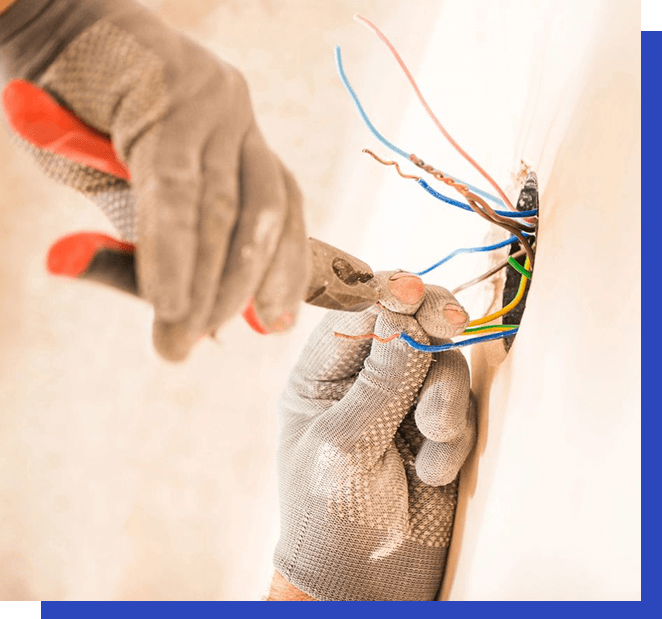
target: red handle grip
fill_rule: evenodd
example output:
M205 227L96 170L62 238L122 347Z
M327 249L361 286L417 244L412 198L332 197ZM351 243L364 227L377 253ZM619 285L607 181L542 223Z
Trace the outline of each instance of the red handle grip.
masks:
M2 94L2 107L9 126L22 138L36 147L59 155L83 165L129 181L130 173L127 167L120 161L109 137L86 124L74 114L59 104L45 90L27 81L14 79L5 88ZM49 250L47 261L48 272L55 274L98 281L136 295L138 294L134 254L135 246L98 233L79 233L64 237L56 242ZM251 328L260 334L269 334L268 330L259 319L251 298L242 315Z

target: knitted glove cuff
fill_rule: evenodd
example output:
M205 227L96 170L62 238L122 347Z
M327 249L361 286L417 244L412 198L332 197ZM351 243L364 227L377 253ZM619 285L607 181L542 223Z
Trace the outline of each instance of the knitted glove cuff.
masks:
M445 565L448 547L429 547L406 537L396 552L381 558L372 558L369 551L376 543L365 530L349 539L339 539L328 530L322 530L319 521L311 520L305 526L298 529L299 534L294 545L288 543L290 536L281 536L274 555L274 566L293 586L319 601L427 601L436 599ZM319 542L328 537L328 546Z

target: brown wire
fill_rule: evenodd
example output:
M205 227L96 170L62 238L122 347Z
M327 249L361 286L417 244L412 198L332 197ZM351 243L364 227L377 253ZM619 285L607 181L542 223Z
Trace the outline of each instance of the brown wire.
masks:
M398 173L402 178L409 179L420 180L421 177L413 175L406 174L401 171L399 164L395 161L387 161L382 159L369 149L365 148L361 151L368 154L380 163L386 166L395 166Z
M496 223L498 221L517 228L530 233L536 231L533 226L501 216L495 211L481 198L476 195L475 199ZM468 188L466 186L456 183L449 177L445 176L442 172L423 162L414 155L415 159L411 159L415 164L434 176L436 178L443 181L452 186L464 196L466 196L464 189L468 192ZM374 159L383 165L390 166L394 166L400 176L407 179L420 180L419 176L404 174L396 161L387 161L381 158L369 149L365 148L361 151L368 154Z
M483 274L457 287L451 291L453 295L487 279L509 265L509 260L508 258ZM526 253L524 249L521 249L508 257L510 258L517 258L522 256Z
M492 222L508 231L517 237L520 243L525 250L531 264L531 268L533 268L535 255L528 241L520 229L508 223L504 223L494 219L486 212L482 210L478 203L482 199L470 192L462 192L470 206L475 212L488 221Z
M366 334L360 335L351 335L343 334L338 332L334 332L334 336L344 339L353 340L359 340L374 339L382 343L388 343L399 337L401 333L396 333L390 336L383 338L373 333Z
M498 225L517 237L527 255L533 267L535 255L523 232L531 233L535 231L535 227L500 215L491 208L484 199L470 191L467 186L446 175L441 171L426 163L415 154L411 154L409 159L418 167L430 174L436 179L452 187L463 196L473 211L491 223ZM368 154L381 164L388 166L394 166L400 176L407 179L420 180L418 176L405 174L401 171L398 162L384 160L368 149L363 149L363 152Z
M415 154L411 154L409 158L418 167L429 173L435 178L454 188L457 191L466 199L472 209L483 218L505 229L517 237L525 251L533 268L535 255L523 232L530 232L536 229L528 226L522 228L523 224L512 222L507 218L502 217L495 213L483 199L471 192L467 186L458 182L432 166L426 163ZM485 206L488 208L480 208Z
M480 204L493 220L515 227L527 233L535 233L535 226L527 224L523 222L502 216L497 213L492 208L485 200L476 194L471 194L475 197L473 199Z
M412 153L409 158L415 165L430 174L438 180L448 185L453 187L459 191L458 187L462 187L468 191L469 188L457 182L454 178L447 176L441 171L426 163L416 155Z
M469 188L461 183L459 183L453 178L446 175L442 172L431 165L426 163L416 155L412 153L409 158L416 166L422 169L431 175L436 179L454 188L463 195L470 190ZM497 217L501 217L488 206L487 205L488 212L490 211ZM532 226L528 228L523 228L524 231L531 231L533 227ZM532 217L530 218L525 218L525 221L529 221L535 219ZM505 218L508 223L511 218Z
M452 187L465 197L470 193L467 186L446 175L441 171L426 163L415 155L411 154L409 159L418 167L431 174L434 178L443 182ZM516 227L525 232L531 233L535 231L535 227L518 221L514 221L510 218L504 217L495 212L483 199L471 193L474 198L487 212L493 220L502 222L512 227Z

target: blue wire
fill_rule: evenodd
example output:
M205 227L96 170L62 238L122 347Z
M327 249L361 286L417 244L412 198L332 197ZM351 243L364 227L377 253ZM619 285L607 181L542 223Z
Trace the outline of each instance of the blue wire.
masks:
M370 131L381 143L392 151L410 161L410 155L386 139L375 127L369 119L365 111L348 79L343 67L340 46L334 46L335 56L338 73L345 88L352 99L362 119ZM490 194L483 190L449 175L445 173L445 175L459 183L467 186L475 193L499 205L504 206L503 201L499 198Z
M428 273L450 260L457 255L467 253L474 253L491 251L520 241L515 235L503 241L493 245L478 247L456 249L444 258L430 267L422 271L414 274L420 276ZM531 235L524 233L523 234L527 237Z
M335 46L335 55L337 68L341 81L352 99L362 119L372 134L384 145L392 151L398 154L404 158L409 160L409 155L404 151L393 144L384 137L374 126L369 119L363 107L358 98L358 96L351 85L345 73L342 62L341 54L341 50L339 46Z
M419 179L417 182L425 191L437 199L467 211L474 212L472 208L464 203L448 197L440 193L433 188L423 179ZM497 210L496 213L505 217L515 218L536 216L538 213L538 209L534 209L527 211L522 211L518 212Z
M473 209L467 204L451 198L442 194L434 189L423 179L418 179L417 183L431 195L436 198L451 205L458 207L473 213Z
M455 343L439 345L425 345L418 342L404 332L400 334L400 339L404 340L408 345L415 349L420 351L434 353L471 345L477 343L504 338L513 335L518 331L519 327L506 331L468 339Z

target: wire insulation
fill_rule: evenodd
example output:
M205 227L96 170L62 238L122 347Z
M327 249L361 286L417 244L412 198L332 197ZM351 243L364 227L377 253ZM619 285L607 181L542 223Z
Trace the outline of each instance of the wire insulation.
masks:
M524 276L522 276L518 290L516 295L511 302L496 312L477 320L471 321L468 325L468 327L473 327L482 325L490 322L508 313L517 306L523 297L528 279ZM530 264L527 256L524 268L529 269Z
M472 209L466 204L445 196L433 188L422 178L418 178L417 183L420 186L429 194L437 199L453 205L468 211L472 211ZM539 213L537 209L533 209L528 211L509 211L497 210L496 213L503 217L514 218L526 218L535 216Z
M484 209L486 202L474 194L467 192L464 195L472 209L479 215L488 221L497 225L510 233L515 235L525 250L531 265L533 265L535 254L525 235L524 229L531 231L529 227L518 222L511 222L504 218L499 218L490 214L491 208Z
M343 66L342 59L341 50L339 46L334 47L337 70L342 83L352 100L366 126L376 139L392 151L406 159L411 160L411 156L388 140L377 130L368 117L354 89L350 83ZM503 206L503 201L499 198L488 193L483 190L458 179L446 175L455 181L463 184L479 195L494 202Z
M455 294L483 281L495 274L504 268L508 266L510 260L506 259L491 269L479 276L453 289L450 293ZM520 249L509 257L516 258L525 255L525 250Z
M341 50L339 46L334 47L337 69L341 80L345 88L350 96L362 119L372 134L385 146L394 152L407 159L410 156L404 151L389 141L377 130L368 117L356 93L350 83L344 70L342 62Z
M425 345L418 342L405 333L400 333L400 339L402 339L413 348L420 351L433 353L442 352L448 350L467 346L479 343L508 337L514 334L518 331L519 327L516 329L511 329L506 332L494 333L487 335L474 338L470 338L462 341L449 344L437 345Z
M481 332L502 331L509 330L514 328L518 328L519 325L487 325L483 326L468 328L461 335L466 335Z
M465 151L459 145L452 137L443 126L423 96L415 80L398 52L388 38L370 21L358 15L354 15L354 19L368 28L383 42L384 42L393 55L409 81L419 100L434 123L444 136L457 151L488 181L501 197L505 206L514 211L515 209L506 195L501 188L487 172Z
M528 279L531 279L532 275L531 271L526 269L521 265L520 265L512 256L508 258L508 264L512 267L522 275Z
M406 333L402 332L393 334L387 338L383 338L373 333L355 336L334 332L334 336L345 339L354 340L361 340L374 339L382 343L388 343L399 338L406 342L410 347L423 352L436 353L492 340L501 339L515 334L518 330L520 326L515 326L504 331L494 333L447 344L437 345L427 345L419 343Z
M460 248L455 250L441 260L426 269L413 274L420 276L425 275L460 254L492 251L511 244L518 242L518 239L515 235L503 241L487 246L464 248Z

